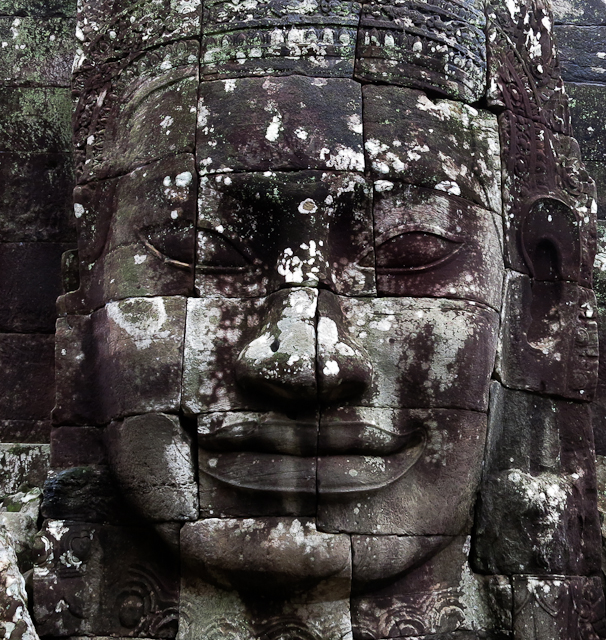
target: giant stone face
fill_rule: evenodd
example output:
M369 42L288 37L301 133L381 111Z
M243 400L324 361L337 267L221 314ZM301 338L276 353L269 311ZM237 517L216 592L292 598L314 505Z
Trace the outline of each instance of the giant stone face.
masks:
M59 395L54 419L60 424L101 426L111 471L137 522L156 523L164 542L175 549L180 522L181 583L179 600L180 638L346 638L384 638L476 629L480 582L468 569L469 537L485 451L490 380L495 366L506 262L518 279L567 280L545 285L546 296L569 286L573 307L590 302L578 285L582 249L569 254L570 270L534 272L528 251L546 252L540 221L525 232L531 250L519 251L513 200L502 202L500 132L497 116L476 104L486 94L484 16L474 5L355 4L207 3L203 15L202 52L197 41L200 8L189 2L150 7L143 30L129 29L140 7L104 27L94 6L83 5L83 51L73 81L79 96L75 142L80 166L74 209L80 223L80 288L61 298L58 344ZM128 595L118 601L118 627L69 627L71 633L127 634L133 615L140 634L155 637L163 627ZM510 334L531 344L527 362L561 362L525 325ZM516 377L513 388L535 390L537 364L526 378L524 355L500 375ZM47 501L47 517L69 520L74 513ZM553 200L562 220L569 220L570 201ZM564 392L574 398L590 390L591 380ZM52 632L54 617L51 605L39 614ZM500 83L491 84L489 98L498 104Z

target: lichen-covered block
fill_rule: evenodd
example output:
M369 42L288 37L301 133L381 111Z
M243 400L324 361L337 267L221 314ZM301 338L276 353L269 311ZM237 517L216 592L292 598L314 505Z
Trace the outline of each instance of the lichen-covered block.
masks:
M195 520L198 515L198 489L195 481L191 439L180 424L178 417L164 414L147 414L125 418L122 422L114 422L106 430L105 434L111 466L122 496L134 506L140 516L147 520L163 522L172 521Z
M0 60L0 80L4 86L17 85L28 85L70 87L71 70L76 47L75 30L75 19L47 18L43 20L36 17L0 17L0 40L8 44L2 48L3 54Z
M100 181L78 186L74 193L74 208L79 234L80 288L60 299L59 306L63 312L74 313L93 310L108 301L136 296L187 295L193 292L195 229L197 181L193 158L189 153L151 163L120 178Z
M0 272L2 276L0 283L0 331L5 332L32 333L53 333L55 328L56 312L56 298L62 293L61 280L61 255L71 246L63 244L32 242L33 243L0 243Z
M569 97L573 134L578 141L583 159L603 163L606 159L606 127L602 113L602 99L604 88L603 84L580 83L566 82L566 91Z
M590 287L596 239L594 224L597 212L597 201L594 182L583 164L579 145L574 138L552 132L544 124L506 112L499 116L499 127L501 135L503 206L503 216L505 227L505 254L507 264L517 271L531 274L541 280L563 279ZM542 247L551 247L547 252Z
M396 410L357 408L351 407L345 415L338 410L328 411L319 424L321 447L317 471L318 493L318 524L323 530L377 535L452 536L470 529L470 515L480 478L487 418L483 413L438 409L404 409ZM386 431L381 443L372 440L373 430L377 440L382 429ZM348 424L358 432L342 435ZM330 447L322 446L328 440Z
M140 166L164 157L186 152L193 152L195 139L196 107L198 83L198 41L181 41L158 48L135 57L83 69L74 75L73 86L78 101L74 116L74 139L77 177L82 182L124 174Z
M187 414L197 414L212 411L239 410L266 411L272 409L272 384L288 398L301 403L299 387L303 387L303 403L316 398L316 346L315 325L318 291L310 288L293 288L280 291L267 298L245 300L233 298L212 297L188 299L183 379L183 408ZM261 393L257 390L254 366L262 367L264 375L260 376L259 385L266 376L269 380ZM241 388L238 381L241 377L249 384L250 391Z
M279 518L259 519L212 519L186 524L181 532L181 548L184 561L180 606L179 640L225 637L226 632L235 640L252 640L260 635L271 638L286 631L294 637L319 638L330 640L352 639L349 605L351 570L351 546L348 536L327 534L317 531L313 521L305 519ZM239 554L232 553L235 546L240 550Z
M606 24L606 8L600 0L555 0L552 4L553 17L556 24L571 25L587 25L589 26Z
M50 242L62 242L75 240L75 218L73 217L71 204L73 185L73 163L69 154L21 153L3 152L0 156L0 233L4 242L25 242L29 241ZM69 122L64 125L69 128Z
M502 0L490 0L485 9L487 18L486 35L488 43L488 78L487 99L489 106L503 107L517 116L528 118L544 125L552 131L571 135L568 106L557 58L557 53L553 35L553 22L550 9L545 3L516 0L508 4Z
M557 41L560 62L562 67L562 77L565 82L604 82L606 71L606 27L598 26L555 25L554 34Z
M375 182L374 213L374 232L377 290L380 295L418 297L452 298L478 301L500 311L502 285L504 273L502 247L502 221L500 215L476 206L461 198L432 190L382 180Z
M196 265L196 289L200 296L215 295L233 297L264 296L286 285L324 286L344 295L371 295L375 293L375 267L371 208L372 194L370 184L359 174L344 172L297 171L289 172L243 173L202 177L199 197L198 233Z
M349 0L338 0L327 5L316 2L293 4L283 0L277 1L259 0L248 5L221 0L210 0L204 4L202 51L202 75L206 78L232 78L246 76L264 76L297 74L314 77L352 77L353 73L356 37L360 13L360 3Z
M0 396L0 416L5 420L45 420L49 418L54 401L55 388L54 381L54 339L53 335L33 334L6 334L0 334L0 365L3 372Z
M0 503L0 529L5 528L12 539L12 545L16 554L21 574L32 569L32 554L35 538L38 528L39 511L42 491L40 487L34 487L5 497Z
M601 631L605 614L604 595L599 577L569 577L559 576L552 578L545 576L515 576L513 580L514 640L567 640L575 635L578 637L598 635Z
M382 298L368 299L339 297L345 327L349 337L364 347L373 370L372 383L367 386L358 403L363 406L394 408L409 407L413 408L432 407L468 409L485 412L487 406L487 381L493 366L496 341L497 313L466 301L423 298ZM449 344L449 351L444 351L439 345ZM322 292L321 298L330 294ZM391 346L385 347L386 339Z
M2 87L0 91L0 113L4 114L0 122L0 152L19 153L50 153L69 152L72 148L71 115L72 108L70 90L66 88L54 88Z
M174 41L199 38L201 33L201 24L202 4L201 0L169 0L159 3L152 0L145 0L137 2L130 0L83 0L78 7L78 22L76 34L80 49L76 67L93 66L108 60L132 57L138 53Z
M50 448L48 444L24 444L6 443L0 445L0 497L15 493L20 490L21 484L30 487L41 487L45 480L49 465Z
M196 149L197 163L202 174L226 171L251 171L313 169L364 171L364 159L362 151L362 98L360 85L352 80L333 78L328 79L299 76L280 78L246 78L201 83L198 110L198 131Z
M76 0L0 0L0 15L13 16L57 17L75 17L76 13Z
M501 210L499 135L495 116L462 103L448 100L431 100L423 92L407 88L371 85L363 87L365 149L368 163L375 178L402 181L410 184L432 188L465 198L497 212Z
M59 381L57 402L53 415L57 424L103 424L124 415L163 411L174 412L179 410L181 395L181 379L185 317L185 299L178 296L168 297L132 298L110 303L90 316L69 316L59 321L57 335L57 377Z
M597 381L598 365L598 339L596 319L597 309L593 291L562 281L537 281L517 272L507 272L502 316L503 320L497 364L497 370L502 381L508 387L578 400L590 401L594 394ZM554 334L554 322L558 327L558 333Z
M83 634L129 637L174 638L176 633L179 590L178 561L167 550L176 543L177 531L164 530L168 537L165 543L153 529L114 526L82 522L78 523L47 519L40 534L38 545L39 552L34 571L34 616L39 634L58 636Z
M405 573L397 580L364 594L352 597L352 621L355 637L377 640L388 638L450 638L446 634L465 630L472 633L462 638L477 638L486 636L473 634L474 631L483 631L494 629L497 624L489 607L488 590L483 577L474 575L468 565L469 539L460 536L451 539L447 547L419 566ZM373 543L359 536L353 536L354 556L363 544Z
M484 95L486 79L486 41L484 33L485 19L482 6L472 0L460 4L449 0L442 0L417 3L405 0L393 4L370 2L363 5L356 52L355 78L367 82L380 82L436 92L452 98L469 102L475 102Z
M589 406L504 388L495 382L491 394L491 405L486 460L476 520L474 555L475 565L484 573L516 574L587 575L600 570L600 526L596 504L597 494L594 454Z
M23 577L20 572L12 538L9 532L0 526L0 626L6 638L20 638L24 640L36 640L38 636L28 609L28 598Z

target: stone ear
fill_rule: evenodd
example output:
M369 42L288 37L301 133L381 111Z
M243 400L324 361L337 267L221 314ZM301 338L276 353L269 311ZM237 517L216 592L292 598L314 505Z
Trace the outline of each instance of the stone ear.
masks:
M520 242L524 259L534 281L545 281L549 282L560 281L579 282L581 256L579 224L573 210L561 201L554 198L541 198L534 201L529 208L520 230Z

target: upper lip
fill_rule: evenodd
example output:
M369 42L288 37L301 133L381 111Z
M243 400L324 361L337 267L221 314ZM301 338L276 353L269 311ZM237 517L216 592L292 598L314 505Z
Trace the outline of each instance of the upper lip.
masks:
M199 433L198 444L207 451L280 453L297 456L365 455L370 456L388 456L411 446L422 438L422 429L417 425L405 426L397 432L392 431L362 420L321 420L319 427L314 420L291 420L278 418L260 421L249 416L242 419L219 425L209 433Z

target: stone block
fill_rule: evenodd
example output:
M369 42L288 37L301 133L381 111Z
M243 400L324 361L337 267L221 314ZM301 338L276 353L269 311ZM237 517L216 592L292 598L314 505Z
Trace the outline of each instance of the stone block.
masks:
M506 279L500 345L497 361L497 370L504 386L572 399L590 401L595 393L598 373L598 356L597 307L593 291L562 281L538 281L521 274L508 271Z
M50 451L48 444L26 444L4 443L0 445L0 495L5 496L16 493L22 485L29 487L42 487L48 472Z
M354 64L355 44L360 12L360 3L349 0L339 0L327 6L312 4L292 5L283 0L279 2L260 1L252 8L217 0L213 0L204 4L202 51L202 72L204 79L233 78L245 76L264 76L296 74L313 77L352 77Z
M57 374L59 391L53 416L56 424L103 424L125 415L164 411L177 412L180 408L184 326L185 322L185 299L178 296L168 297L132 298L110 303L90 316L71 316L58 321L57 340Z
M293 172L244 173L202 177L199 197L198 236L196 266L196 288L200 296L208 295L247 298L267 295L285 286L323 286L345 295L371 295L375 293L375 265L372 230L371 186L363 177L355 173L297 171Z
M121 494L144 519L158 522L194 520L198 517L198 489L195 481L191 439L180 424L178 417L162 414L148 414L126 418L121 422L113 422L105 431L111 467Z
M334 78L325 79L300 76L290 76L282 78L248 78L202 83L198 108L197 162L201 172L208 173L227 171L252 171L312 169L364 171L364 161L362 143L362 98L360 85L351 80Z
M0 0L0 15L15 16L57 17L75 17L76 13L76 0Z
M497 212L501 210L499 138L496 116L483 110L479 111L465 104L448 100L431 100L423 92L400 87L368 85L363 88L364 110L365 147L367 162L375 178L401 181L411 184L435 189L464 198Z
M393 6L376 2L364 3L358 33L355 70L355 78L366 82L378 82L410 87L437 93L459 100L474 102L484 95L486 87L486 62L485 58L486 42L484 33L485 21L484 12L472 3L466 3L464 9L453 2L425 2L421 4L405 1Z
M554 34L557 41L559 58L562 69L562 77L565 82L573 82L577 83L592 82L598 83L606 81L606 27L594 26L565 25L554 26Z
M36 242L34 243L0 243L0 272L3 276L0 280L0 331L20 333L53 333L55 329L56 313L56 299L62 293L61 280L61 255L71 245Z
M316 354L315 321L317 305L317 290L309 288L294 288L280 291L267 298L245 300L232 298L189 298L187 304L183 388L183 408L189 415L213 411L237 410L270 411L275 388L283 399L306 404L316 394L315 363ZM256 359L269 379L264 385L264 376L260 376L259 384L264 386L261 394L256 387L252 372L247 370L248 359L235 370L242 351L251 345L259 347ZM238 380L241 375L247 378L252 391L246 392L240 386ZM288 365L291 355L297 357Z
M70 87L71 69L76 48L75 29L75 19L49 18L42 20L37 17L27 17L0 17L0 40L7 42L8 46L3 49L3 54L0 64L0 80L4 86L18 85Z
M79 235L80 287L60 300L59 305L63 312L72 313L90 312L111 300L118 300L136 296L187 295L193 292L197 179L193 159L191 155L179 155L152 163L119 178L90 183L75 189L74 196Z
M606 9L600 0L556 0L552 5L553 16L556 24L571 25L601 25L606 24Z
M279 637L285 633L297 637L331 640L351 639L349 600L351 573L351 546L347 536L336 536L317 532L312 521L287 518L270 518L244 521L212 519L184 525L181 536L182 564L179 640L230 637L239 640L252 640L259 637ZM241 553L234 553L236 547Z
M78 27L79 45L83 51L82 57L78 62L78 66L95 66L107 60L135 57L140 52L156 48L164 44L174 41L199 38L201 33L201 24L202 4L201 0L172 0L159 4L153 0L145 0L138 2L119 0L84 0L78 4Z
M603 118L602 109L602 99L604 91L604 84L577 83L569 82L566 85L566 93L568 94L571 114L573 133L578 142L584 160L598 162L604 162L606 158L606 125Z
M54 380L54 339L53 335L31 334L6 334L0 334L0 362L3 373L2 388L0 395L0 415L3 420L47 420L53 406L55 391Z
M3 115L0 125L0 152L19 153L58 153L72 151L71 116L72 108L70 90L66 88L50 87L46 88L4 87L0 91L0 111Z
M79 182L84 182L125 174L140 166L165 157L194 150L198 77L198 41L182 41L167 45L134 57L83 69L74 75L73 86L77 102L74 115L74 136L76 171Z
M41 508L42 515L47 518L60 519L82 522L131 522L135 519L125 506L118 493L115 481L107 465L84 465L50 471L44 486L44 496ZM79 427L68 427L74 429Z
M73 170L71 157L67 154L19 153L1 152L0 157L0 232L4 242L25 242L30 241L53 242L75 241L75 220L72 210Z
M0 420L0 442L11 443L50 443L51 424L50 420Z
M463 631L472 632L494 628L497 623L490 610L487 586L483 578L472 573L468 564L469 540L463 536L452 539L449 545L434 555L429 554L425 562L383 587L352 598L352 623L354 630L354 637L375 640L386 638L421 637L426 638L436 634L437 638L450 637L439 635ZM355 557L356 549L365 542L356 535L353 539ZM466 637L476 638L481 636L471 635Z
M476 565L482 572L508 574L552 574L584 575L598 572L600 564L600 529L596 506L597 494L593 444L589 406L506 389L495 383L493 387L486 461L477 514L474 552Z
M77 523L48 519L41 530L38 545L39 553L34 571L34 616L39 634L60 636L81 634L85 635L158 638L174 638L176 633L179 590L178 559L172 556L167 546L152 529L121 527L83 522ZM169 537L176 540L177 532L172 530Z
M103 441L103 431L95 427L55 427L51 433L50 463L53 470L57 470L90 465L102 465L107 464L107 456Z
M6 637L36 638L37 634L28 609L28 598L23 577L20 573L11 535L0 527L0 569L2 577L3 587L0 591L0 610L2 614L0 621L0 626Z
M594 183L583 164L579 145L574 138L552 132L543 124L505 112L498 118L501 137L503 201L503 216L505 224L505 247L506 263L518 271L531 274L540 280L568 280L590 288L596 239L594 224L597 212L597 200Z
M576 636L598 636L602 631L604 622L604 595L599 577L568 577L560 576L552 578L533 576L515 576L513 580L514 628L513 640L564 640Z
M487 18L486 39L490 44L488 48L488 80L487 101L489 106L504 108L514 116L526 118L543 125L551 131L571 136L570 122L567 99L563 87L552 30L553 22L549 6L536 2L530 3L523 0L516 0L507 8L498 0L491 0L485 8ZM536 47L529 45L531 37Z
M471 513L480 479L486 428L486 416L478 412L437 409L429 410L413 409L387 410L350 407L345 410L329 410L320 422L320 453L317 472L318 494L318 526L326 531L384 535L435 536L451 536L470 529ZM373 430L377 434L384 431L382 446L371 441ZM354 441L354 433L339 437L349 426L358 428L358 439ZM387 435L391 435L391 449L386 446Z
M476 206L461 198L436 191L387 181L375 181L374 233L377 288L379 295L462 299L476 301L500 310L503 278L502 223L500 215Z
M0 528L5 527L12 540L12 545L17 557L20 570L22 574L32 568L33 551L35 536L38 530L39 509L41 498L41 489L36 487L29 490L10 495L0 501Z

